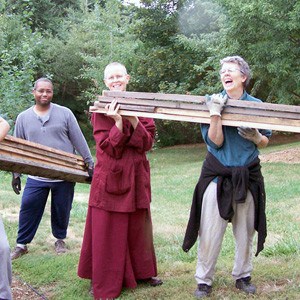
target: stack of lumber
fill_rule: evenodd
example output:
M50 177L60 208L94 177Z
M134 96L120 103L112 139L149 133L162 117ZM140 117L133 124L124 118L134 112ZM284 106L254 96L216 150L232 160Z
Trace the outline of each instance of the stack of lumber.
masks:
M0 144L0 168L1 170L49 178L65 180L73 182L89 183L88 176L85 166L85 164L81 156L76 155L28 141L10 136L6 136L4 140Z
M209 124L210 120L209 112L205 102L205 96L200 96L173 94L108 91L103 91L102 96L98 96L93 106L90 107L90 112L101 113L105 113L105 106L116 98L120 106L119 114L126 116L133 116L154 118L181 121ZM300 132L300 106L267 103L239 100L230 100L229 98L222 114L222 124L235 127L242 126L248 126L254 128L291 132Z

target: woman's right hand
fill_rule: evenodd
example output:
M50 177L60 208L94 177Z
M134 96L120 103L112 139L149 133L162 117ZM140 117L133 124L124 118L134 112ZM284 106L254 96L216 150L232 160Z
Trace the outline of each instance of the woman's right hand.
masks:
M114 119L116 126L120 129L118 130L123 131L122 118L122 117L118 112L120 108L120 104L118 104L116 99L114 99L111 103L106 105L105 107L106 113L107 116L113 119Z

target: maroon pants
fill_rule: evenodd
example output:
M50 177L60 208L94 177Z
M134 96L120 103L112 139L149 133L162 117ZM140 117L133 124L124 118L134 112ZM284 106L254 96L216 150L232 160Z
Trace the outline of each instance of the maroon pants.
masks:
M83 278L92 279L94 298L115 298L119 296L123 287L134 288L137 286L137 280L152 277L157 275L156 259L154 249L151 217L149 209L140 209L133 213L125 213L109 212L93 207L89 207L86 222L85 230L78 269L78 275Z

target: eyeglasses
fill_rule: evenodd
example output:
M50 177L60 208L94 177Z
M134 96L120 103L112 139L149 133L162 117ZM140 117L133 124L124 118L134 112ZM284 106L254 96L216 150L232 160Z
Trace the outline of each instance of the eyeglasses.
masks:
M237 68L230 68L226 69L221 69L219 72L220 75L227 73L225 72L231 73L229 74L236 72L234 71L239 71L244 74L244 72Z

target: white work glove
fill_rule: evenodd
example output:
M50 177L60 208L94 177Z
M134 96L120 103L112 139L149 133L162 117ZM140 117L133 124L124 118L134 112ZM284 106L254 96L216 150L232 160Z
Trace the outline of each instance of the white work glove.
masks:
M238 127L238 134L244 138L250 141L251 141L257 145L262 141L262 134L257 130L259 129L247 127L245 126L240 126L242 127Z
M214 94L210 96L208 95L206 95L206 104L209 110L210 114L210 116L215 116L213 115L221 116L221 113L226 103L228 98L227 95L222 96L221 94Z

